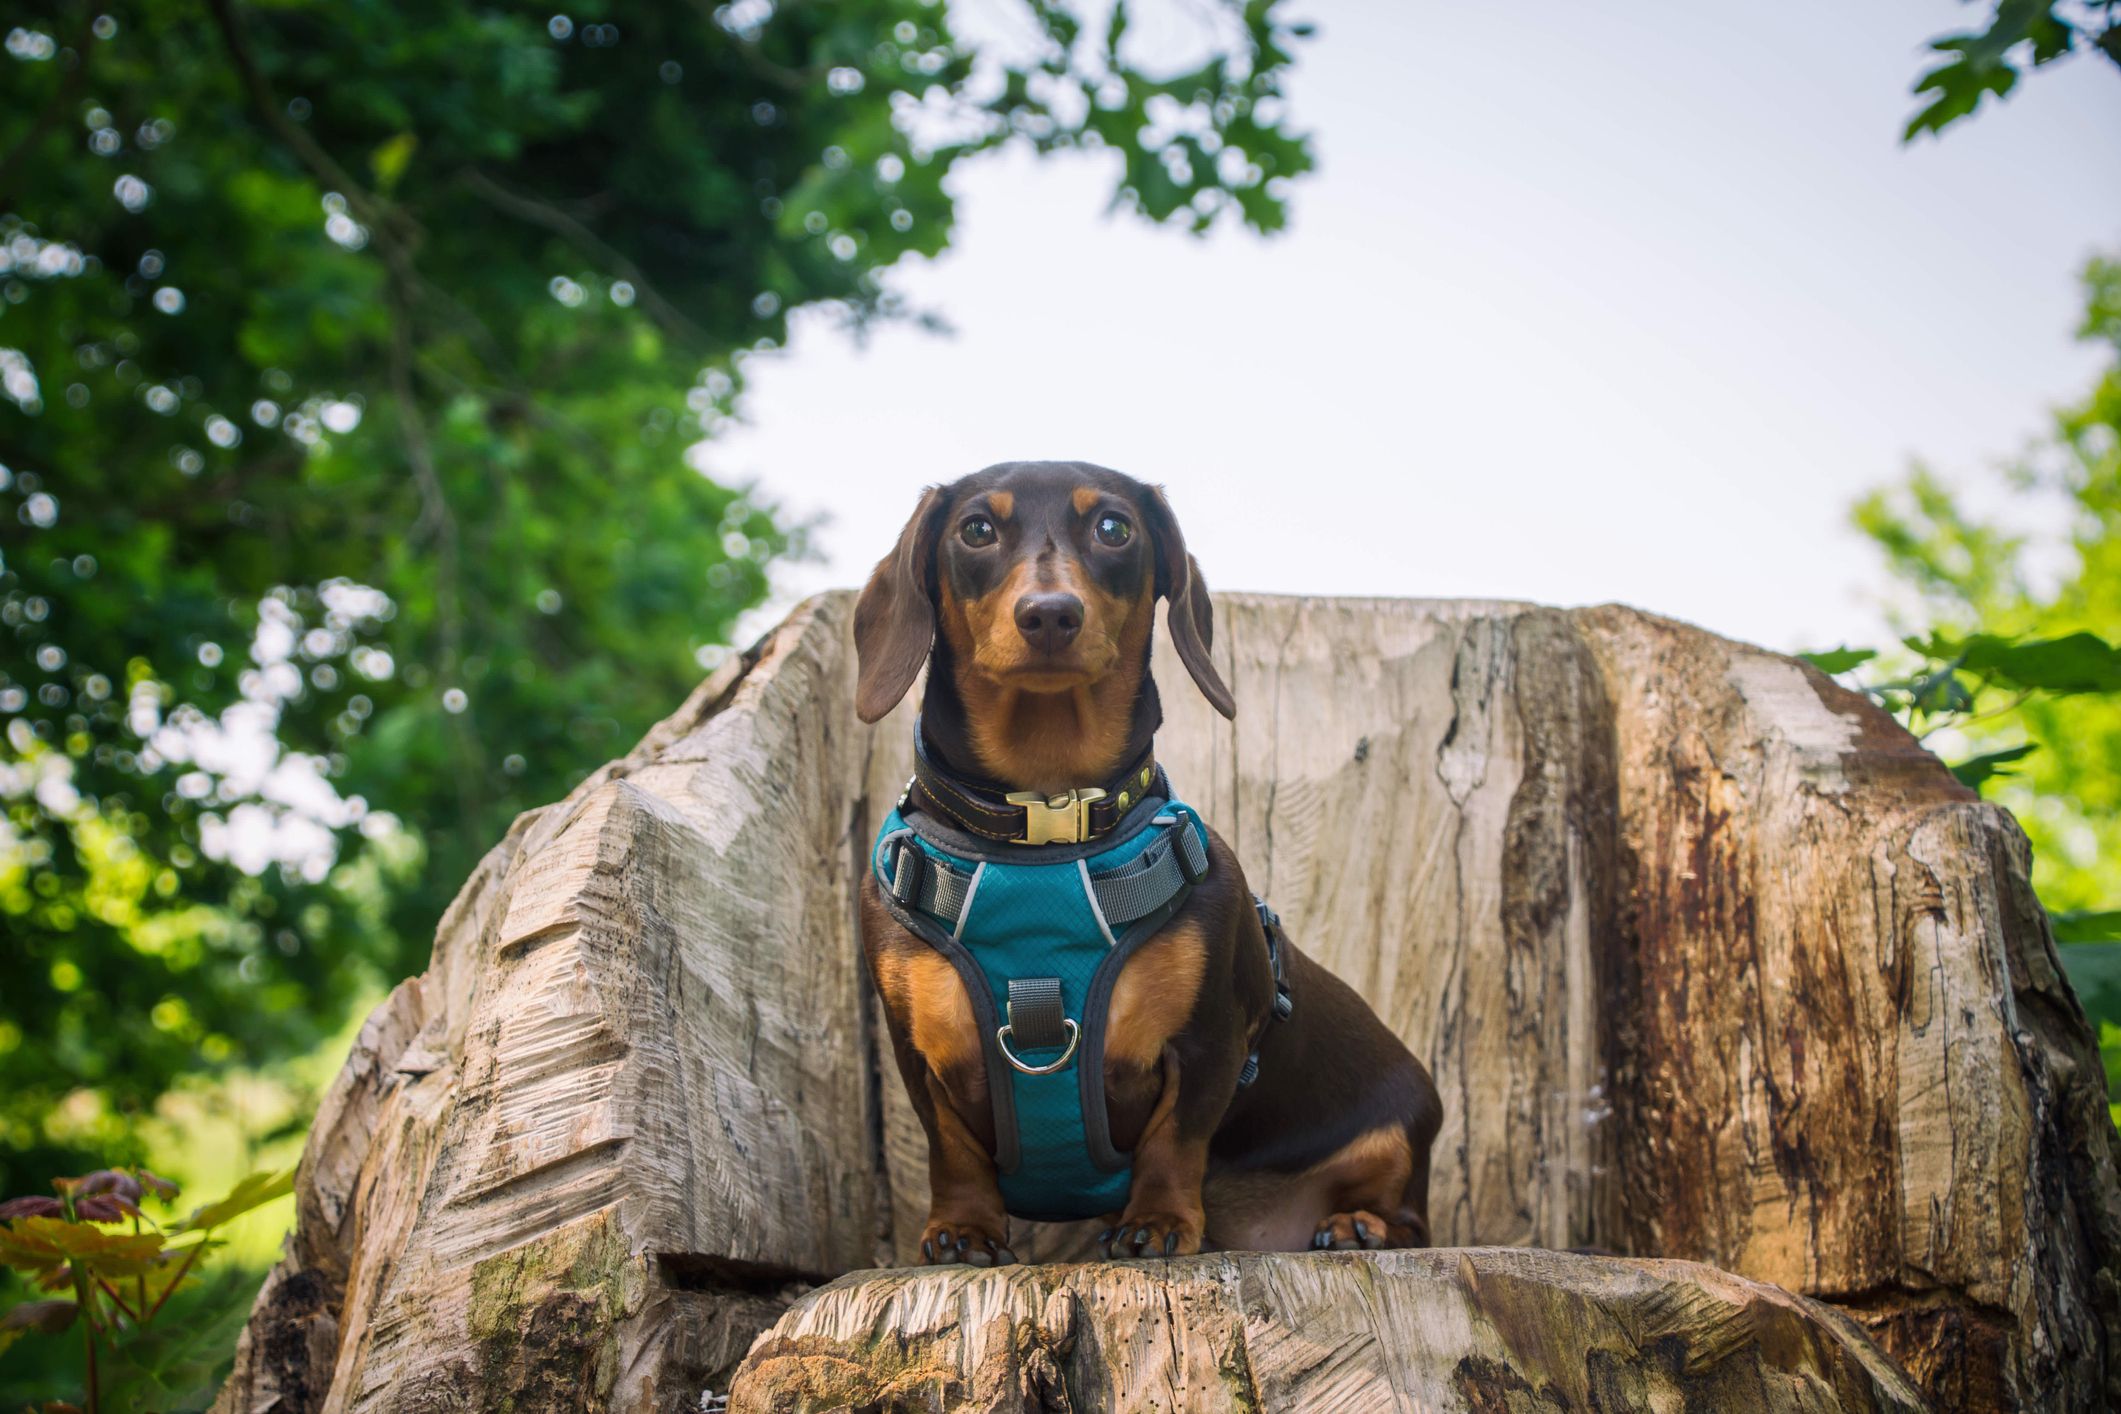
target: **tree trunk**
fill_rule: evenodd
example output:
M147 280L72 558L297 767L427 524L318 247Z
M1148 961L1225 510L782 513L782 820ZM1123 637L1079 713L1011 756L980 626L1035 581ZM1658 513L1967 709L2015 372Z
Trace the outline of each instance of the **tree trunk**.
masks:
M1446 1099L1431 1207L1440 1243L1575 1246L1708 1263L1840 1308L1946 1409L2121 1403L2121 1195L2098 1055L2027 883L2027 846L2007 814L1974 798L1886 716L1803 665L1622 608L1562 612L1501 603L1219 598L1216 656L1241 706L1225 724L1170 670L1158 754L1312 954L1353 984L1429 1064ZM852 714L851 595L816 598L566 801L518 820L444 917L431 966L377 1009L321 1111L299 1174L299 1227L252 1315L221 1410L696 1409L806 1286L910 1255L925 1205L925 1154L860 974L852 891L875 828L910 770L910 707L870 730ZM1029 1336L949 1325L969 1311L1035 1326L1064 1289L1089 1312L1068 1328L1103 1332L1122 1310L1161 1309L1183 1352L1235 1329L1265 1408L1309 1389L1276 1320L1320 1342L1315 1359L1358 1380L1413 1382L1444 1408L1514 1408L1520 1387L1580 1409L1601 1390L1694 1389L1663 1365L1680 1335L1685 1377L1758 1392L1762 1407L1821 1407L1828 1388L1897 1408L1894 1379L1837 1317L1720 1274L1668 1264L1490 1253L1211 1259L1184 1265L875 1278L808 1296L758 1345L738 1391L801 1408L809 1338L880 1387L901 1367L876 1313L919 1322L919 1359L959 1373L908 1406L989 1407L986 1363L1030 1360ZM1102 1407L1101 1337L1049 1358L1080 1407ZM1080 1229L1022 1233L1027 1258L1080 1254ZM1251 1407L1227 1381L1184 1407Z

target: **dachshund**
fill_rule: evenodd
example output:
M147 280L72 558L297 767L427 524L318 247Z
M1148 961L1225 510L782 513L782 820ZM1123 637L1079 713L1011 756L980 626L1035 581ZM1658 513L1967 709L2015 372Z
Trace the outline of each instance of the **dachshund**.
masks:
M1010 462L929 489L860 594L855 615L858 716L874 724L928 671L916 729L919 767L859 893L863 948L903 1081L929 1141L931 1197L920 1249L925 1263L1013 1263L1008 1217L1104 1217L1097 1245L1106 1257L1169 1256L1203 1251L1426 1246L1428 1168L1442 1108L1430 1074L1353 989L1291 945L1223 839L1201 825L1205 860L1152 752L1162 708L1149 663L1157 599L1167 600L1169 641L1197 687L1221 715L1234 718L1235 700L1211 658L1213 612L1208 591L1162 489L1084 462ZM1172 884L1174 897L1117 937L1100 913L1089 940L1108 957L1096 985L988 995L979 948L943 926L967 870L1023 863L1093 901L1115 895L1084 854L1142 822L1162 837L1128 867ZM1029 1076L1051 1073L1020 1056L1034 1013L1056 1049L1067 1026L1066 1087L1080 1087L1081 1124L1107 1160L1090 1170L1105 1187L1022 1208L1004 1194L1035 1148L1018 1142Z

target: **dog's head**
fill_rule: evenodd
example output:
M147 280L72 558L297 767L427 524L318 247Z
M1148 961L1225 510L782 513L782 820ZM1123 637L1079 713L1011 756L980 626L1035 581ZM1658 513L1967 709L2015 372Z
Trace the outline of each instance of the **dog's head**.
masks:
M940 633L950 648L954 672L1014 693L1060 694L1094 686L1117 673L1138 673L1159 596L1169 599L1172 644L1203 695L1226 717L1234 716L1234 700L1211 661L1212 611L1207 590L1162 490L1115 472L1081 463L1005 463L926 491L891 552L880 561L858 600L854 624L859 662L857 710L864 722L878 721L908 691Z

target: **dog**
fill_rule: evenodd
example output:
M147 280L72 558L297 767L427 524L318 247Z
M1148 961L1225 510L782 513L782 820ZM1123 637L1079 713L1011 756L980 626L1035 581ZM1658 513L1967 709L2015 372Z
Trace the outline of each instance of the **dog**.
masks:
M1235 854L1181 802L1152 756L1162 711L1149 660L1157 599L1166 600L1170 643L1198 689L1227 718L1236 704L1210 656L1214 611L1163 490L1102 467L1072 462L1011 462L929 489L860 594L855 615L858 716L874 724L928 671L916 731L918 772L886 824L859 893L863 948L902 1078L929 1142L931 1202L919 1249L924 1263L1009 1264L1009 1219L1104 1218L1097 1245L1106 1257L1173 1256L1204 1250L1362 1249L1428 1245L1427 1182L1442 1107L1430 1074L1352 989L1293 947L1268 906L1252 897Z

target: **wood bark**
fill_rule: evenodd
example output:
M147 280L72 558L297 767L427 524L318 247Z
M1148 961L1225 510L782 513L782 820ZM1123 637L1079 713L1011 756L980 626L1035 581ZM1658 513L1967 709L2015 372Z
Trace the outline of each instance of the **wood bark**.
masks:
M1521 1248L1464 1248L1415 1252L1213 1255L1172 1261L1045 1265L1001 1270L919 1269L851 1276L811 1294L755 1346L730 1392L729 1414L795 1414L851 1408L933 1411L973 1408L1021 1411L1314 1410L1345 1414L1395 1414L1406 1409L1600 1410L1921 1411L1922 1393L1845 1315L1819 1303L1690 1262L1599 1259Z
M2098 1057L2028 884L2024 837L1870 705L1801 664L1624 608L1221 596L1215 654L1240 708L1224 723L1168 665L1159 755L1311 953L1358 988L1433 1070L1447 1103L1431 1201L1439 1243L1567 1247L1703 1262L1831 1304L1867 1331L1941 1408L2121 1405L2121 1197ZM911 707L868 729L852 713L851 595L816 598L565 801L521 818L468 883L439 929L432 966L377 1009L319 1115L300 1171L298 1232L260 1299L219 1409L691 1408L806 1286L909 1256L925 1206L924 1146L886 1055L855 947L853 886L873 832L910 770ZM1303 1281L1355 1303L1348 1264L1310 1254L1170 1273L1225 1293ZM1537 1267L1580 1334L1648 1267ZM1102 1292L1100 1269L991 1278L980 1307L1036 1322L1028 1293ZM1674 1302L1739 1300L1728 1277L1657 1269ZM1543 1379L1575 1400L1588 1347L1561 1333ZM1402 1329L1348 1310L1329 1364ZM1081 1253L1080 1230L1021 1232L1017 1250L1040 1260ZM815 1315L816 1296L761 1342L752 1370ZM1483 1386L1437 1408L1515 1407ZM1164 1278L1131 1266L1109 1280L1146 1293ZM1802 1343L1815 1374L1844 1327ZM1481 1355L1533 1380L1508 1341ZM887 1300L898 1277L834 1310ZM1385 1262L1409 1284L1429 1258ZM1762 1370L1799 1347L1765 1341ZM1410 1370L1388 1349L1363 1369Z

